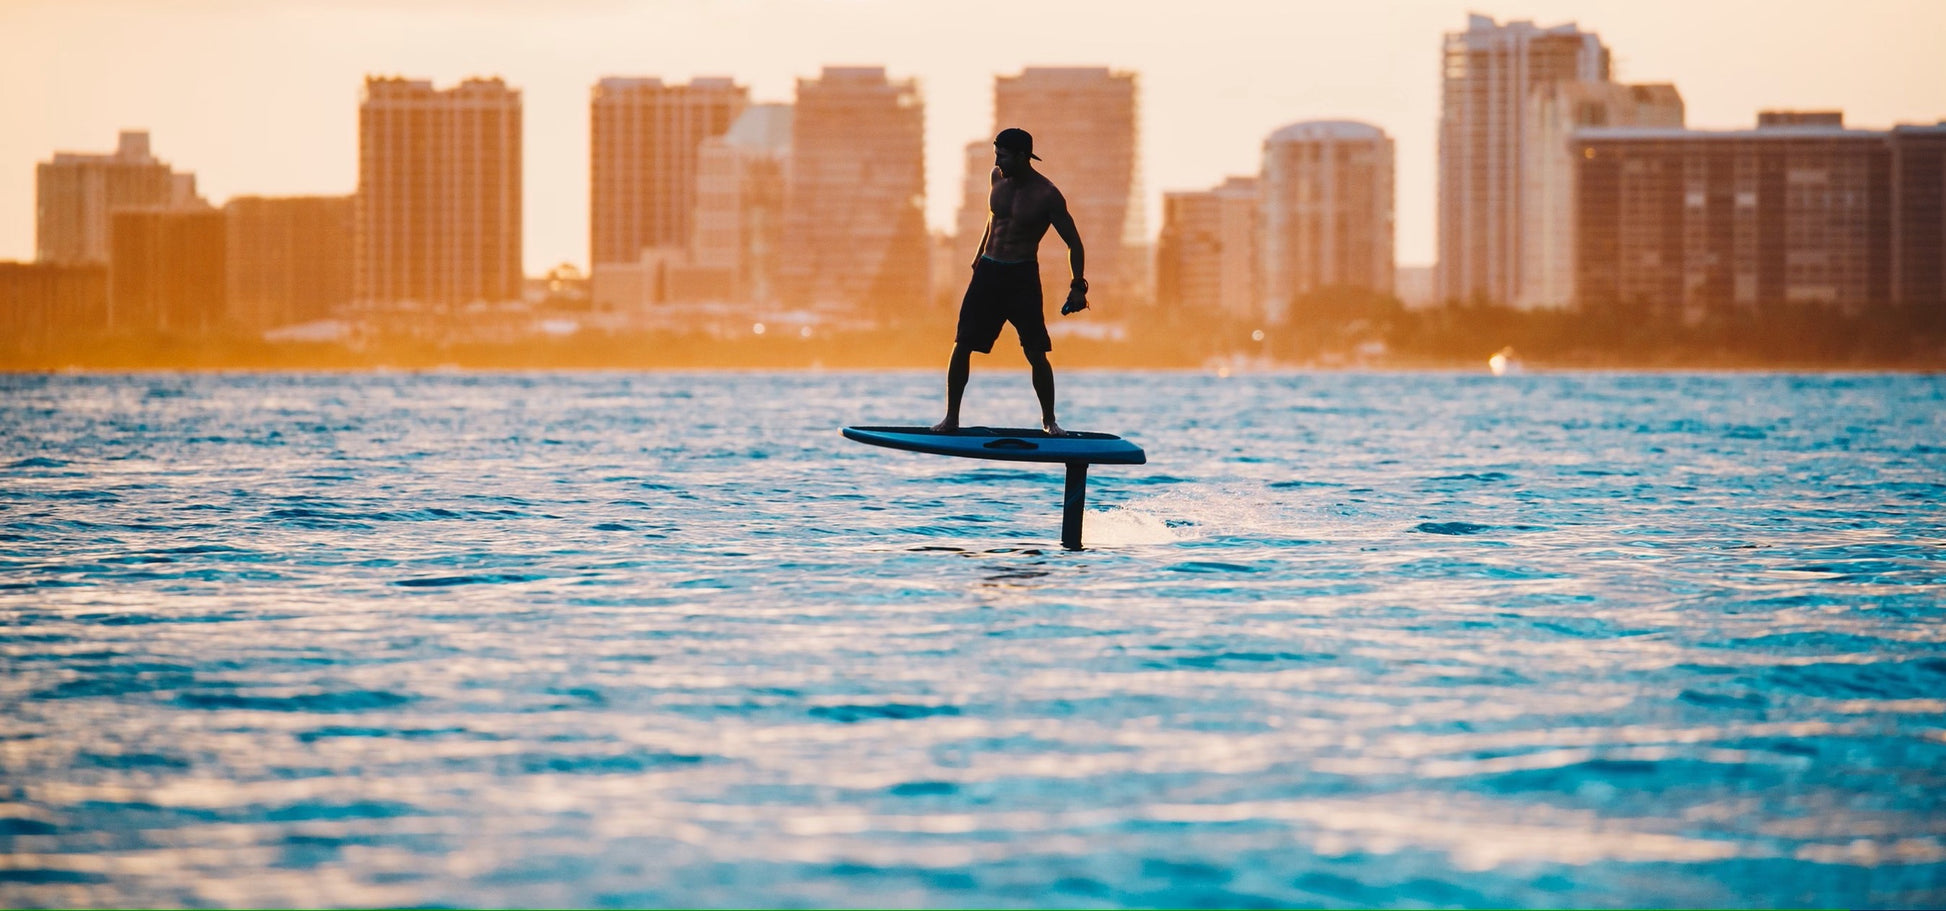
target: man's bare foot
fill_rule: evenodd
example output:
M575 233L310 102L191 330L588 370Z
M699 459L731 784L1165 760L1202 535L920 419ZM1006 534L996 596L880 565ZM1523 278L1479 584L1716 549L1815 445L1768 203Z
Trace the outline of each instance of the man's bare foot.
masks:
M931 431L937 433L953 433L958 431L959 425L957 419L947 418L932 426Z
M1056 437L1068 435L1062 428L1054 420L1049 419L1042 422L1042 429L1046 435Z

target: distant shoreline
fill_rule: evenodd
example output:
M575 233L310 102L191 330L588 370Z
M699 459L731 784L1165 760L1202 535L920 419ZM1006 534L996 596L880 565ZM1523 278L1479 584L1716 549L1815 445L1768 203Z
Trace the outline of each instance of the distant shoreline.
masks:
M721 373L944 372L944 356L939 363L825 363L803 364L726 363L533 363L507 362L233 363L164 364L134 363L0 364L0 375L23 376L58 375L211 374L298 374L331 375L366 374L623 373ZM1485 357L1472 361L1414 361L1327 365L1299 363L1201 364L1065 363L1056 358L1057 369L1066 372L1099 372L1122 371L1242 376L1276 374L1374 374L1405 373L1491 375ZM1946 362L1929 364L1891 363L1766 363L1659 362L1655 363L1559 364L1527 364L1521 372L1500 378L1515 383L1524 375L1629 373L1651 374L1678 373L1885 374L1946 374ZM1026 368L1018 354L975 362L975 371Z
M701 332L580 333L563 337L525 336L469 339L400 333L373 334L327 341L267 341L253 336L101 336L0 344L0 373L168 371L365 372L455 370L459 371L944 370L951 349L953 328L941 318L923 324L865 331L736 335ZM1280 329L1268 341L1254 342L1247 327L1134 322L1112 334L1056 334L1052 359L1058 369L1174 370L1217 373L1450 371L1487 373L1489 358L1511 342L1519 370L1556 372L1647 371L1879 372L1929 373L1946 371L1946 348L1920 336L1899 347L1866 340L1819 347L1798 343L1770 356L1731 334L1732 343L1687 339L1613 346L1610 332L1564 332L1548 337L1469 326L1466 332L1375 343L1369 336L1332 338L1300 328ZM994 346L993 354L975 359L975 370L1026 368L1010 331Z

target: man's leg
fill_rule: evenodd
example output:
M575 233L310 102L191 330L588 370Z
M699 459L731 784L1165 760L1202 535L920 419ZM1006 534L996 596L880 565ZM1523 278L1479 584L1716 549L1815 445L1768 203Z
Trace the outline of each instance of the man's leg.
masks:
M962 397L970 375L970 359L971 349L963 343L956 343L950 359L947 377L947 408L945 418L931 429L938 432L950 432L958 430Z
M1047 356L1047 352L1030 350L1023 352L1030 364L1033 386L1041 406L1043 431L1050 435L1059 436L1064 434L1055 418L1055 386L1052 368Z

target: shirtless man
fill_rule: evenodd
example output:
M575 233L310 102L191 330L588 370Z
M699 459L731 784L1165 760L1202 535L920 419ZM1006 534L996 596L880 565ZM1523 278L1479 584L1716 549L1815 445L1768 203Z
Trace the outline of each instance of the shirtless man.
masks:
M990 353L1004 323L1012 322L1031 368L1032 383L1041 407L1043 431L1052 437L1065 434L1056 421L1054 378L1047 356L1052 346L1045 324L1037 250L1050 225L1067 245L1072 282L1061 312L1064 316L1087 309L1083 245L1061 193L1048 179L1033 168L1032 136L1022 129L1009 128L1000 132L994 141L996 167L991 176L990 217L963 301L947 378L946 417L932 428L938 433L958 430L962 396L970 374L970 353Z

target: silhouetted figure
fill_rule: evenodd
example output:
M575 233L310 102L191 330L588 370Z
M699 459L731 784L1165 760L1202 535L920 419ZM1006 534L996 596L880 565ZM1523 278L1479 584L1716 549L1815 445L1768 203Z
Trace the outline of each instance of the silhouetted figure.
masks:
M963 300L947 380L947 415L932 429L947 432L958 430L961 400L969 377L971 352L990 353L1004 323L1012 322L1031 368L1033 385L1041 407L1043 431L1051 435L1064 434L1056 421L1054 378L1047 356L1052 346L1045 324L1037 250L1050 225L1068 246L1072 282L1061 312L1064 316L1087 309L1083 245L1061 193L1046 177L1033 168L1032 136L1022 129L1003 129L994 140L996 166L991 176L990 216Z

